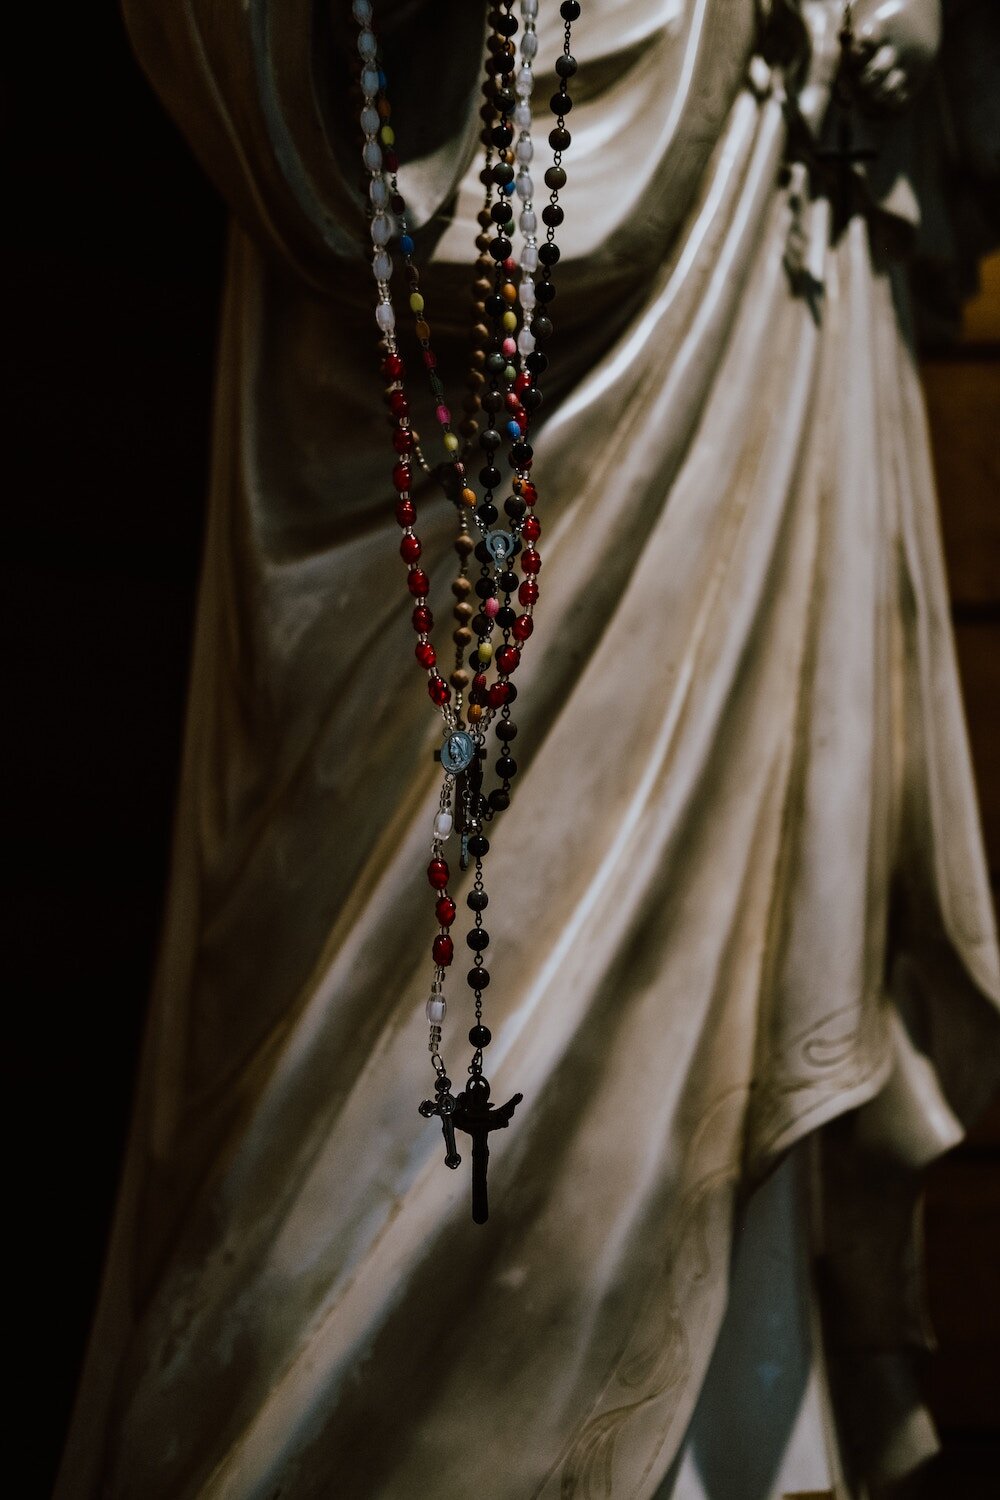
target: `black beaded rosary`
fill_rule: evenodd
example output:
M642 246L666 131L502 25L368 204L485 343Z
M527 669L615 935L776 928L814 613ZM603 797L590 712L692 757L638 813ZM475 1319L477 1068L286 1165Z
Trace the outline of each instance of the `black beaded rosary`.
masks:
M552 333L553 269L561 256L554 235L564 216L558 197L567 180L561 157L572 139L565 120L573 105L567 87L578 68L570 48L572 23L580 16L580 0L562 0L563 46L554 66L560 84L550 103L556 122L548 137L554 156L543 178L550 195L541 215L546 237L539 245L532 174L531 105L539 0L520 0L521 42L511 0L495 3L488 16L482 123L484 205L478 216L473 345L462 423L457 434L444 398L397 175L399 164L371 0L353 0L360 59L362 157L368 177L373 271L377 288L376 322L382 334L381 365L396 457L392 477L416 641L414 653L443 722L443 742L436 755L444 772L427 875L435 896L434 980L426 1006L435 1096L419 1105L421 1115L440 1119L448 1168L460 1166L456 1130L472 1140L472 1214L478 1224L488 1219L487 1172L490 1133L508 1125L522 1095L493 1107L482 1061L492 1035L483 1018L483 994L489 984L484 861L491 847L484 829L508 807L517 766L510 749L518 731L510 712L518 691L512 679L533 629L541 562L529 425L543 398L538 383L549 363L541 347ZM459 567L453 582L455 665L445 682L431 638L433 622L412 494L415 463L438 482L456 508ZM452 927L457 917L444 845L455 835L460 843L460 868L475 867L467 904L475 918L465 940L473 956L466 980L475 1002L465 1089L455 1095L441 1055L447 972L455 959ZM390 289L395 239L402 259L415 330L446 457L432 467L412 425ZM486 751L491 728L499 743L496 787L484 791ZM501 526L496 496L505 479L497 461L503 448L512 473ZM477 442L483 456L476 490L467 468ZM512 254L516 228L522 236L519 262ZM479 577L469 577L469 558L479 564ZM521 201L517 227L511 203Z

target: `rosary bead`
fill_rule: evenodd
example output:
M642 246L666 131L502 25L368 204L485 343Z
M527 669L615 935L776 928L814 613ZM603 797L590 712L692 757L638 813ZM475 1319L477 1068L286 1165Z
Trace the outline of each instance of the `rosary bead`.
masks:
M480 577L475 584L475 592L480 599L485 599L494 595L496 591L496 586L491 578L485 577Z
M557 244L553 242L549 242L542 245L539 250L539 257L543 264L550 267L558 263L561 253ZM551 299L551 298L541 294L539 300L546 301ZM541 287L538 292L541 293Z
M370 172L378 171L382 164L382 151L376 140L366 140L362 150L363 163Z
M543 399L543 394L536 386L525 391L523 397L523 405L526 411L530 413L538 409L542 403Z
M471 722L477 722L482 717L483 709L479 704L470 704L468 711L468 717Z
M492 168L492 179L495 184L502 187L514 180L514 169L509 163L501 162ZM477 248L488 248L488 244L480 247L478 238L476 239Z
M429 633L433 626L433 615L430 609L425 605L418 605L412 612L411 620L414 629L419 633Z
M534 186L532 177L529 173L522 171L517 178L516 191L519 198L523 201L528 201L532 199L534 194Z
M373 242L380 247L386 246L392 234L392 222L385 213L380 212L375 214L371 221L370 231Z
M435 904L435 916L440 925L444 927L450 926L454 922L457 912L456 903L448 896L441 896Z
M428 693L435 705L440 707L447 703L451 696L451 691L444 679L437 675L433 675L428 682Z
M512 705L518 695L516 686L513 682L509 682L501 685L507 687L507 693L506 702Z
M557 228L564 220L564 210L557 204L549 204L542 210L542 218L547 227Z
M478 659L481 664L488 665L492 659L493 653L492 646L487 642L481 642L477 650Z
M550 336L553 330L553 326L550 318L547 315L541 314L536 316L533 322L532 327L536 335L540 339L544 339Z
M491 526L498 518L498 511L495 505L490 502L485 502L478 507L476 513L481 523L485 526Z
M526 517L522 525L522 535L525 540L531 542L537 541L541 534L541 525L536 514L531 514Z
M538 38L536 32L529 31L523 36L521 44L521 54L527 60L532 60L537 56L538 48Z
M415 446L415 439L412 429L408 428L398 427L393 435L393 446L398 453L405 454L412 452Z
M447 839L451 834L453 827L453 816L448 810L439 811L435 817L434 824L434 830L435 838L443 840Z
M508 629L513 625L516 618L514 610L508 606L496 610L497 623L504 629Z
M516 738L518 732L516 724L512 721L502 719L497 727L497 737L506 744L512 741Z
M507 87L497 87L495 97L497 109L503 114L509 114L515 106L516 102L515 93ZM502 179L494 178L502 187L512 180L513 173L511 168L511 176Z
M425 1014L428 1021L433 1025L440 1025L444 1020L446 1013L446 1002L443 996L435 993L428 998L425 1007Z
M474 491L467 487L461 491L460 498L464 505L471 507L475 505L477 497Z
M488 987L490 980L489 972L484 968L472 968L467 975L467 984L475 991L482 990Z
M410 593L416 597L425 596L429 589L429 577L423 570L414 569L409 573L407 582Z
M418 339L425 341L429 339L431 330L427 322L417 317L415 324L415 331ZM430 350L424 350L423 357L425 367L432 368L436 365L436 358Z
M515 485L521 497L529 507L533 505L537 502L537 491L536 487L532 482L525 480L515 481Z
M373 136L377 133L380 123L380 119L377 109L371 105L367 105L361 110L360 119L362 131L367 136ZM385 187L385 198L384 203L376 203L376 207L388 206L388 189ZM377 182L382 182L384 187L384 180L375 178L372 186ZM371 201L375 202L374 196Z
M474 612L473 607L468 602L461 602L456 604L453 611L455 618L464 623L468 622L472 617Z
M544 177L545 185L555 192L565 187L567 179L567 175L564 169L560 166L552 166L546 170Z
M555 65L555 71L558 76L565 79L575 75L578 68L578 64L574 56L567 52L565 52L557 58Z
M432 859L427 868L427 874L430 885L435 889L442 890L448 885L450 874L447 862L442 859Z
M474 545L472 538L468 534L463 532L456 539L454 543L454 549L460 558L464 559L470 555Z
M479 441L482 448L491 453L499 447L502 440L500 432L493 428L487 428L480 433Z
M504 148L510 145L513 139L513 130L509 124L499 124L491 129L491 143L498 147ZM494 219L496 219L496 211L499 205L494 205L492 211Z
M564 116L571 111L573 102L570 96L564 92L557 92L550 98L550 108L552 112L558 116Z
M541 559L539 554L532 548L528 548L522 553L520 561L523 572L530 575L535 575L540 571L541 565Z
M415 562L421 555L422 547L418 537L411 533L407 533L401 538L399 552L405 562Z
M518 580L516 575L509 570L499 575L498 584L501 591L507 594L511 593L518 587Z
M412 482L412 469L409 464L399 463L393 468L392 479L394 487L401 492L410 490Z
M505 780L510 780L517 773L517 763L506 753L499 758L496 765L497 773Z
M470 853L475 857L480 858L486 855L489 851L490 846L489 842L483 834L473 834L468 841L468 848Z
M465 626L461 626L453 632L452 638L455 644L462 647L468 646L471 642L473 638L473 634L471 630Z
M538 351L528 356L525 362L526 368L531 374L536 375L544 373L548 367L548 357L540 351Z
M515 647L507 645L501 648L497 653L496 660L497 669L504 677L512 674L516 669L520 660L520 652Z
M403 527L411 526L416 518L415 508L412 501L407 498L399 501L395 508L395 516L399 525Z
M440 934L435 937L432 947L432 956L435 964L439 967L447 967L452 963L454 952L454 947L452 939L448 935Z
M488 1028L480 1023L471 1028L469 1034L469 1043L478 1049L488 1046L492 1039L492 1034Z
M483 485L484 489L491 490L500 484L502 477L501 471L490 465L483 468L479 474L479 482Z
M495 812L500 812L507 809L510 804L510 795L501 788L497 788L490 792L488 801L490 808Z
M425 669L429 669L435 665L436 661L436 652L434 646L429 642L418 642L415 648L415 656L419 664Z
M488 701L491 707L499 708L509 701L511 684L500 682L492 684L488 690Z
M488 947L490 939L488 934L485 929L473 927L466 936L467 945L474 951L479 952L483 951Z
M467 904L470 909L477 912L483 911L489 905L489 898L486 892L481 890L472 890L467 897Z
M394 388L388 395L388 403L391 416L398 418L409 415L409 404L403 391Z
M455 578L451 585L452 593L459 599L465 598L472 591L472 585L469 579L462 577Z
M512 628L512 632L515 639L522 642L528 639L532 633L534 628L533 618L529 615L522 615L516 619Z
M539 285L537 289L537 300L545 306L555 300L556 292L555 285L549 280L544 280Z
M511 449L510 459L512 466L519 469L527 466L533 458L533 448L525 441L521 440L514 443Z
M500 14L494 25L494 30L504 37L512 37L516 32L519 24L516 18L511 15L506 15Z
M522 583L518 589L518 596L519 602L523 605L533 604L537 602L539 595L539 588L537 584L532 578Z
M469 674L465 671L460 669L451 673L449 679L452 686L458 691L463 691L468 686L470 679Z
M390 302L380 302L376 309L376 321L380 329L385 333L391 332L395 326L395 314Z
M405 367L402 359L397 353L391 353L386 356L381 367L381 374L388 380L396 380L402 377L405 372Z
M483 613L488 621L503 613L495 596L483 602Z
M581 7L578 0L562 0L560 7L560 16L566 21L574 21L578 19L581 12Z

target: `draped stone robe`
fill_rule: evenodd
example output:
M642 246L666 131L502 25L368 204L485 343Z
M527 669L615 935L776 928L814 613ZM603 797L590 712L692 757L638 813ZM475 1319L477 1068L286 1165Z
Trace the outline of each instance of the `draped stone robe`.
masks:
M535 448L544 563L536 628L518 675L518 781L488 858L493 1097L526 1096L493 1152L489 1227L470 1224L466 1175L443 1170L440 1131L416 1115L429 1081L424 1012L433 928L424 873L436 794L434 721L415 665L391 497L350 68L350 7L129 0L128 19L140 58L234 210L221 333L209 515L170 899L118 1218L59 1496L154 1500L423 1500L768 1496L806 1487L860 1495L868 1478L904 1469L932 1443L899 1354L918 1332L910 1232L916 1169L955 1140L996 1077L997 954L956 677L925 428L900 273L874 256L862 217L830 248L828 204L783 177L785 76L756 57L752 0L621 0L583 8L551 369ZM480 6L417 0L383 9L387 70L429 315L449 391L462 373L477 183ZM814 4L799 108L819 128L835 49L836 8ZM447 620L453 509L430 487L418 504L438 620ZM453 1078L464 1068L467 999L452 983L443 1050ZM809 275L792 286L784 263L793 222ZM542 4L540 65L555 57L558 29Z

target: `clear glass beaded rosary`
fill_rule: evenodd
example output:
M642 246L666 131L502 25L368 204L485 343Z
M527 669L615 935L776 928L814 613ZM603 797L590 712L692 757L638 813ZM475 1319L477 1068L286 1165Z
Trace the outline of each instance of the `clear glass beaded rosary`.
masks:
M561 256L554 235L564 216L558 197L567 180L561 160L572 139L565 123L573 105L567 88L578 67L570 49L572 23L580 16L580 0L562 0L563 47L554 64L559 86L549 103L556 122L548 137L554 160L543 176L550 197L541 215L546 237L539 245L532 174L531 102L539 0L520 0L520 48L513 0L499 0L489 12L482 108L484 205L478 217L473 348L462 422L455 432L437 365L397 173L399 164L372 0L353 0L360 60L362 159L367 173L377 321L382 337L381 370L393 429L395 514L402 531L399 550L407 570L417 662L427 675L429 697L443 719L442 784L427 876L435 895L434 979L426 1006L435 1097L420 1104L420 1114L441 1120L448 1168L460 1166L456 1129L472 1137L472 1214L478 1224L488 1219L487 1176L490 1132L508 1125L522 1094L493 1107L482 1061L492 1036L483 1019L483 993L489 985L484 862L490 848L485 828L508 807L517 766L510 749L518 731L510 713L518 691L512 679L533 629L541 560L537 546L541 534L528 428L543 399L538 381L549 365L541 347L552 334L553 269ZM458 571L453 583L455 660L447 683L439 670L421 543L415 532L414 463L438 481L456 506ZM475 999L466 1088L454 1096L441 1053L446 977L455 955L451 930L457 916L445 846L454 834L461 840L460 868L475 867L467 903L474 920L465 940L473 956L466 981ZM427 461L411 422L391 291L395 239L409 288L409 304L446 457L436 468ZM491 728L499 744L496 787L484 791L486 751ZM504 447L512 474L502 525L495 498L504 481L497 459ZM475 445L483 452L477 490L468 470ZM513 257L515 194L519 200L520 258ZM469 577L469 558L480 565L475 582Z

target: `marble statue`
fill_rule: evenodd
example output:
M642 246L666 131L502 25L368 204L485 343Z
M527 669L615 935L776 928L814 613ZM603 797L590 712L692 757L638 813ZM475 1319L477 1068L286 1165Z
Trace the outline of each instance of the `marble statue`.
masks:
M113 1240L58 1500L651 1500L775 1500L794 1491L874 1495L934 1449L906 1355L924 1336L913 1225L921 1167L955 1142L998 1080L997 944L962 718L904 263L930 222L939 21L937 0L859 0L854 62L874 162L847 164L854 216L835 226L828 192L810 190L802 148L824 142L842 11L828 0L590 0L576 29L579 78L551 388L535 450L546 514L546 583L522 683L519 785L493 839L495 1096L525 1095L491 1162L489 1226L469 1222L467 1183L441 1168L441 1131L416 1113L429 1081L423 1016L430 934L422 874L435 800L434 723L412 666L393 522L350 79L351 7L257 0L126 1L138 57L233 211L219 354L211 490L169 910ZM445 370L461 374L477 197L476 112L484 7L463 0L385 0L380 9L425 289ZM428 494L421 529L432 565L449 553L452 509ZM540 59L555 55L555 29L542 3Z

